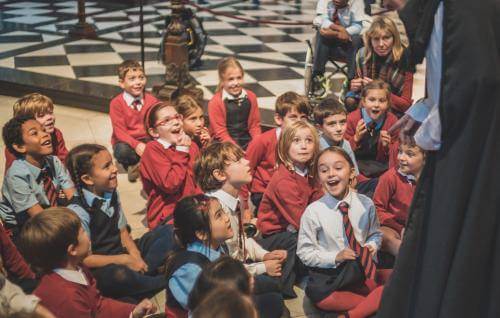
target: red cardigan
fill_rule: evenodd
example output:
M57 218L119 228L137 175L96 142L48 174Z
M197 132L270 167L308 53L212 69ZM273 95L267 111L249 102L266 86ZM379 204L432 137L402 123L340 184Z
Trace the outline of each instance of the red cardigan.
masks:
M236 142L232 139L227 130L226 123L226 110L225 105L222 99L222 91L218 91L208 103L208 112L210 133L216 140L223 141L229 141L236 144ZM251 107L248 119L248 125L249 133L252 139L261 134L260 121L260 113L258 107L257 98L255 94L249 90L246 90Z
M192 142L188 153L176 150L174 146L166 149L157 140L147 143L146 148L140 162L140 173L144 189L148 196L147 211L148 228L153 229L162 222L173 223L173 211L177 202L182 198L189 195L199 194L201 191L195 183L193 172L193 167L194 161L199 154L199 149L196 143Z
M52 134L52 140L56 141L53 145L53 155L58 157L63 164L68 154L68 150L66 147L62 132L59 129L55 128ZM7 147L5 147L5 168L4 173L6 173L8 169L11 165L13 161L17 159L14 154L9 151Z
M135 307L135 305L122 302L108 298L102 296L96 286L96 282L88 270L82 269L87 279L88 285L84 285L68 281L63 278L58 274L54 272L43 276L39 285L33 293L41 299L41 303L57 317L86 318L94 317L99 318L117 317L118 318L129 318L131 313Z
M407 111L413 102L412 98L413 76L414 76L412 72L406 72L405 75L401 96L391 93L391 108L399 112L403 113Z
M409 209L415 189L415 184L408 181L406 177L397 172L396 168L391 168L380 177L373 198L380 224L391 228L400 233L406 224Z
M144 128L144 117L148 109L158 101L154 96L148 93L144 93L144 104L140 111L137 111L128 106L123 97L123 93L121 93L113 98L110 104L109 113L113 130L111 142L114 145L119 142L126 143L134 149L140 143L140 139L149 138Z
M20 254L10 238L10 237L2 224L0 222L0 265L4 267L8 274L8 277L13 276L17 278L27 279L25 278L34 279L35 277L34 273L31 270L29 266L24 259Z
M260 231L266 235L285 231L290 224L297 230L299 229L300 219L306 208L310 203L320 198L323 194L321 187L314 182L310 176L303 177L295 172L288 169L283 165L279 165L278 169L273 175L265 192L259 208L257 225Z
M246 157L249 162L250 169L253 177L249 187L250 193L264 193L270 181L272 176L276 170L276 152L278 140L277 135L277 128L267 131L250 142L250 143L246 151Z
M349 142L353 151L356 152L360 145L355 142L354 139L357 124L362 117L361 109L357 109L349 114L347 118L347 126L345 134L345 137ZM399 130L395 130L391 135L391 142L388 148L384 148L379 138L377 152L376 160L382 162L389 161L390 149L394 147L399 135ZM381 129L386 131L390 129L398 120L394 114L387 112L386 115L386 119Z

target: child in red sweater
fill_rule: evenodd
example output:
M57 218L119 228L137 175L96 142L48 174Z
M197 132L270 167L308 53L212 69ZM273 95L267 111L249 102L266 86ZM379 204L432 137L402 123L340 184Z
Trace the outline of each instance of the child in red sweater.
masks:
M260 121L260 115L258 107L256 95L252 92L242 88L244 72L240 63L233 57L222 58L218 65L218 72L220 81L218 91L209 102L208 107L208 113L210 125L210 129L215 139L221 141L230 141L246 149L251 140L261 134Z
M296 270L301 267L296 261L297 234L299 227L300 219L307 205L322 196L322 191L312 177L314 159L319 150L319 138L315 128L309 123L302 121L298 121L287 127L283 132L279 140L277 153L278 169L273 175L265 192L258 211L258 220L257 225L262 234L262 238L259 242L264 248L270 251L278 249L286 249L289 256L285 264L284 273L289 265ZM285 297L296 297L292 284L283 287L283 293ZM297 271L290 271L290 275L295 276Z
M276 101L274 118L275 122L278 127L267 131L250 142L246 152L246 157L250 165L252 176L252 181L249 186L244 188L243 195L246 199L248 195L248 189L251 194L250 198L257 212L264 192L276 168L276 150L280 134L286 127L299 120L307 120L311 112L311 107L307 98L291 91L289 91L279 96Z
M158 103L151 107L146 115L145 124L148 134L155 140L148 143L141 160L140 171L144 189L148 197L147 212L148 228L153 229L161 223L173 224L173 211L178 200L186 196L202 193L194 181L193 170L194 159L199 155L199 148L183 130L182 116L178 114L174 106L166 103Z
M205 127L205 120L203 108L194 98L188 95L181 95L176 101L176 107L177 111L183 118L183 128L186 134L188 134L197 145L200 149L206 147L210 143L212 139L210 135L207 127Z
M350 143L351 147L355 154L357 160L360 173L367 177L378 177L389 168L389 156L391 147L394 147L394 143L399 132L397 129L389 133L389 129L396 123L397 119L395 115L388 111L390 108L390 92L388 84L379 80L375 80L363 87L361 103L362 107L349 114L347 122L346 138Z
M146 144L149 138L144 128L143 123L145 114L150 107L159 101L155 97L145 92L146 78L143 68L137 61L127 60L120 64L118 68L119 85L123 89L123 93L121 93L112 99L109 108L109 113L113 129L111 142L113 146L113 154L117 161L127 170L129 181L135 182L138 177L138 164L143 154Z
M52 208L44 211L29 220L25 225L20 236L20 245L27 259L31 264L44 273L40 283L34 294L41 299L41 303L57 317L68 317L81 318L96 317L139 318L156 311L154 304L146 299L137 305L130 304L103 297L96 287L96 282L88 270L81 265L84 258L90 254L90 241L81 225L80 220L76 214L67 208Z
M425 161L425 152L413 142L409 143L404 143L399 146L398 159L398 167L394 167L389 170L380 177L373 199L381 226L381 230L383 234L382 248L381 250L395 256L397 255L400 247L408 215L416 184L422 171Z
M46 133L50 134L53 150L53 155L58 157L61 162L64 162L68 153L63 136L61 131L55 127L55 123L54 106L52 100L48 97L37 93L33 93L24 96L16 101L16 102L13 106L14 117L21 115L33 116L43 127ZM5 174L8 169L16 158L16 156L5 147Z

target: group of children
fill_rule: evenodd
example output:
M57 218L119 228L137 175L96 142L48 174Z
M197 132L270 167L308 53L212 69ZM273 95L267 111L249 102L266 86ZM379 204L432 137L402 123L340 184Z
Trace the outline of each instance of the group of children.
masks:
M166 290L166 317L229 317L231 312L248 317L286 317L285 299L297 297L293 287L307 276L306 294L321 310L337 312L341 317L367 317L376 312L383 288L402 240L410 202L425 160L425 152L413 143L399 143L397 129L391 129L397 119L393 107L393 89L382 80L370 79L359 89L359 107L349 113L336 97L326 98L313 110L307 98L294 92L286 92L276 99L274 119L277 127L262 133L256 95L243 87L244 70L233 56L219 62L220 87L208 104L208 129L200 101L187 95L170 102L160 102L145 91L146 77L140 63L125 60L119 67L119 83L123 91L110 103L113 155L103 145L83 144L67 150L61 133L54 125L53 104L49 98L38 94L27 95L14 104L14 115L3 128L7 167L2 189L0 237L1 271L10 280L36 296L31 307L59 317L142 317L157 310L148 299L160 291ZM147 201L147 233L135 240L131 236L117 189L118 168L114 159L126 169L132 182L140 176Z

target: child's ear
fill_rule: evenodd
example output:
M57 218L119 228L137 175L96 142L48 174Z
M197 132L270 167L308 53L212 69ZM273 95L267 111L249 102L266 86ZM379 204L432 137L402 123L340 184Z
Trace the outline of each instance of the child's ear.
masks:
M225 182L227 179L227 177L225 173L219 169L214 169L216 170L213 170L212 174L215 179L220 182Z
M13 149L17 152L22 154L26 154L26 149L25 145L12 144Z
M277 126L281 126L283 123L283 118L277 113L275 113L274 116L274 120Z
M74 244L70 244L67 249L67 252L68 256L76 256L77 252L76 249L76 245Z
M88 186L93 186L94 184L93 180L91 176L87 174L85 174L80 177L80 178L83 183Z
M148 134L154 138L158 138L159 136L159 135L156 130L155 128L148 128Z
M124 83L123 79L119 79L118 83L120 88L123 89L124 89Z

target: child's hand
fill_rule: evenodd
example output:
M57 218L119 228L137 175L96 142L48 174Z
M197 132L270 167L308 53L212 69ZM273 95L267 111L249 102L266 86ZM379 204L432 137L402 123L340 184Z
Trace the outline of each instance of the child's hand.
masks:
M365 123L363 119L360 119L357 124L356 129L356 131L354 137L354 141L357 143L361 142L360 141L367 132L367 128Z
M282 262L285 261L285 260L287 256L287 251L285 250L276 250L265 254L263 259L264 261L271 260L278 260Z
M143 154L146 147L146 144L141 142L142 143L140 143L135 147L135 151L137 154L137 155L141 157Z
M121 257L122 257L122 261L121 263L129 268L134 271L143 273L147 271L147 264L141 259L139 259L128 254L122 254Z
M190 137L186 134L184 132L178 139L176 143L176 146L181 146L190 147L192 141Z
M380 140L382 144L383 147L386 148L388 147L391 141L391 137L388 131L382 130L380 133Z
M339 263L343 262L347 260L355 260L357 256L355 252L351 249L349 248L345 248L345 249L338 253L335 259L336 262Z
M274 277L278 277L281 276L282 262L279 260L266 260L264 262L266 269L266 273L270 276Z
M371 244L366 244L365 247L367 247L368 250L373 257L377 252L377 249Z
M211 137L209 133L208 128L204 127L202 129L199 137L202 145L205 146L211 141Z
M363 77L362 81L363 85L364 86L368 84L373 81L371 78L367 77Z
M350 90L356 92L360 91L363 85L363 79L361 78L355 78L350 81Z
M135 318L141 318L147 315L155 313L157 310L156 306L148 299L144 299L135 307L132 313L132 317Z

